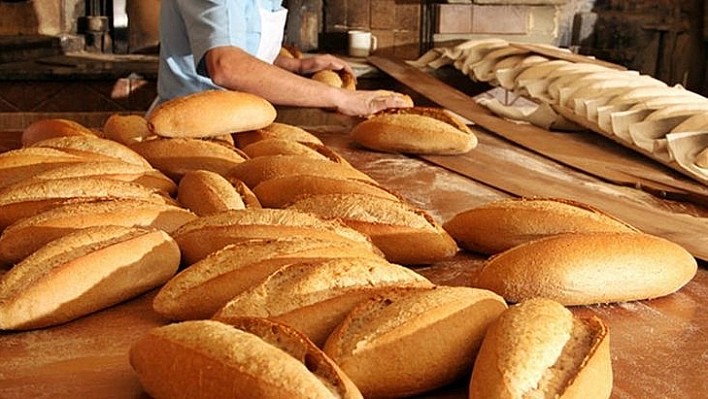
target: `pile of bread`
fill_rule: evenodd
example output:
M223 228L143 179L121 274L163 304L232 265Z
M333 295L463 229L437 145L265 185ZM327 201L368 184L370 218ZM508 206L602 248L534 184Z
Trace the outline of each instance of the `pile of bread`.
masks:
M473 80L484 82L530 100L539 105L536 109L526 111L514 106L501 104L498 100L481 97L479 102L501 116L517 120L523 120L547 128L555 126L568 126L570 122L612 138L616 141L666 164L672 165L704 182L708 181L708 98L677 85L671 86L660 80L645 74L588 58L584 60L580 56L563 58L562 53L570 54L567 50L545 45L556 57L543 55L523 45L518 46L503 39L492 38L471 40L450 48L432 50L414 63L419 66L439 67L450 63Z
M130 348L130 361L145 390L153 397L403 397L431 391L468 378L470 397L520 397L530 395L609 397L613 385L608 330L602 319L576 317L567 306L647 299L670 294L685 285L696 273L696 260L679 245L644 233L588 206L556 199L520 199L495 202L460 213L443 224L364 174L306 130L275 121L275 109L265 100L241 92L207 92L165 103L148 117L114 114L101 129L89 129L67 120L43 120L23 131L23 147L0 154L0 261L6 266L0 278L0 330L52 328L156 289L152 309L169 322L150 331ZM461 250L491 255L468 286L438 286L415 271L417 265L438 263L455 256Z

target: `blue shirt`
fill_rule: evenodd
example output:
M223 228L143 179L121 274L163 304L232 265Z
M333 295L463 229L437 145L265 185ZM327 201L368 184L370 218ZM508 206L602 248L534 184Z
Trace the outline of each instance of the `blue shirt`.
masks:
M259 47L261 27L259 7L273 12L282 8L282 0L163 0L161 4L160 17L160 55L157 90L160 102L176 97L211 89L222 89L211 81L205 68L204 55L208 50L221 46L235 46L243 49L249 53L255 55Z

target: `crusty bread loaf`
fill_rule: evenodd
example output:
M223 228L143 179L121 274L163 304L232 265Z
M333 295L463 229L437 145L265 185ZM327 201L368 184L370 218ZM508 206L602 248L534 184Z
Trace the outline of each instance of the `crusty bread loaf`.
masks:
M509 302L517 302L534 297L540 296L555 300L565 305L581 305L641 300L664 296L675 292L692 279L697 270L697 263L694 257L681 246L663 238L643 233L627 232L591 232L558 234L519 245L490 258L473 278L472 286L489 289L501 295Z
M130 148L137 152L150 162L153 167L161 171L169 177L178 182L186 172L197 170L208 170L226 176L230 169L242 162L248 157L237 149L225 143L212 140L206 140L194 138L157 138L133 144Z
M490 202L458 213L443 224L444 229L457 241L459 246L469 251L492 255L523 243L551 235L570 232L615 231L637 231L634 227L622 222L599 210L580 202L555 198L515 198Z
M613 376L610 353L609 332L603 321L596 317L578 318L560 304L549 299L534 298L513 306L504 312L489 327L475 360L469 388L469 399L501 398L523 398L536 397L604 399L609 398L612 392Z
M489 291L466 287L437 286L433 288L410 290L381 295L354 308L342 323L337 326L325 343L323 349L351 378L365 397L400 397L416 395L442 387L469 374L476 354L488 327L507 307L503 298Z
M355 305L375 292L388 287L415 286L433 286L428 280L408 268L388 262L380 258L338 258L298 263L281 267L259 284L234 297L214 315L214 319L228 321L229 318L246 316L271 318L288 324L299 330L320 347L324 342L336 325L338 325Z
M42 172L55 168L73 164L80 164L88 161L86 158L57 149L37 147L23 147L0 153L0 188L8 186L14 183L22 181Z
M103 135L104 137L118 142L128 146L146 139L154 135L149 128L147 120L141 115L136 115L130 114L126 115L120 114L113 114L106 119L102 128Z
M84 136L69 136L63 137L51 138L37 142L32 146L54 148L79 155L89 157L89 159L97 159L104 158L108 160L117 160L147 167L151 167L151 164L139 154L125 145L112 140L98 137Z
M370 247L372 251L379 251L371 242L368 237L336 220L325 220L315 215L293 210L261 208L249 208L241 210L232 210L201 217L184 225L174 232L173 236L180 246L185 264L191 264L197 262L213 252L233 243L258 238L268 238L305 236L343 242L349 242L353 241Z
M130 363L143 387L151 397L157 399L181 397L198 398L250 398L275 399L286 398L357 399L362 397L358 390L330 359L298 332L287 326L263 319L252 318L245 321L238 321L235 326L211 320L187 321L154 328L131 346L129 354Z
M176 193L177 189L177 185L174 181L158 170L150 167L114 160L116 161L96 162L92 162L88 161L79 163L73 163L37 173L23 182L29 182L43 180L82 177L95 177L136 183L163 193L168 196Z
M227 90L208 90L169 100L161 104L148 115L148 124L151 131L156 134L165 137L183 137L200 138L216 136L262 128L268 125L274 121L277 113L273 105L261 97L250 93Z
M177 199L179 203L188 208L198 215L203 216L233 209L246 209L246 204L240 194L230 181L218 173L206 170L193 170L185 173L179 183Z
M166 232L135 227L109 226L100 226L80 230L50 242L16 265L0 279L0 329L13 330L42 328L67 322L137 296L164 283L176 272L180 262L179 247Z
M400 196L378 184L363 180L311 175L288 175L263 181L254 187L253 191L263 206L274 208L282 208L302 196L328 194L354 193L380 197L396 201L401 200Z
M21 135L21 142L22 146L30 146L37 142L50 138L70 136L87 136L96 137L96 133L92 130L75 121L61 118L49 118L37 120L33 122L23 129Z
M284 265L307 261L344 257L381 258L381 254L371 251L370 247L361 243L336 241L305 236L293 237L285 237L254 239L231 244L190 265L165 284L154 298L153 307L159 314L174 320L202 319L211 317L232 298L262 281L269 275Z
M35 214L48 209L68 200L94 200L102 198L132 198L159 203L175 203L172 199L144 186L135 183L94 177L77 177L73 178L67 178L35 181L30 183L24 183L20 182L0 190L0 230L4 228L18 220Z
M366 180L374 182L372 178L347 163L343 163L294 155L274 155L248 159L230 169L227 176L236 178L243 181L248 187L253 188L260 183L273 178L294 175L313 175Z
M337 194L325 194L306 196L297 199L284 208L319 215L324 218L341 220L350 227L370 237L372 241L384 254L389 261L406 265L427 264L448 258L456 254L459 248L452 237L426 212L403 201L357 193L341 193Z
M326 70L321 70L313 74L311 78L316 81L324 83L334 87L350 90L356 90L356 79L352 74L343 69L335 71L334 70L324 69Z
M291 58L300 59L304 57L304 55L300 49L296 46L287 44L283 44L281 47L279 54L283 55L285 57Z
M298 126L280 122L274 122L267 126L259 129L239 133L233 135L236 147L243 149L248 145L263 139L270 138L284 139L288 140L318 144L322 145L323 143L317 136Z
M18 220L6 228L0 236L0 263L12 264L20 261L49 242L80 229L103 225L113 225L131 227L155 228L170 233L182 225L198 217L188 210L171 204L144 201L138 198L119 198L105 199L101 198L92 201L80 202L69 201L33 215Z
M437 154L441 155L466 153L477 146L477 139L472 130L457 117L443 109L419 106L415 107L384 110L355 125L350 132L353 141L371 150L387 152L396 152L416 154Z
M319 159L332 160L342 163L346 163L346 160L330 148L320 144L308 142L302 142L284 138L264 138L264 139L245 145L241 150L251 158L262 156L279 155L294 155L305 156Z

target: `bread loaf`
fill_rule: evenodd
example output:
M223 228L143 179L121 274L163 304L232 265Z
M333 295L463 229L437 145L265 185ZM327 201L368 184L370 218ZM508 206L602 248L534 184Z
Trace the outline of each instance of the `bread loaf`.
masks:
M287 326L263 319L238 320L234 326L211 320L189 321L154 328L131 346L129 354L130 363L148 394L155 399L180 397L199 398L297 398L358 399L362 397L358 390L330 359L298 332Z
M369 149L386 152L397 152L415 154L458 154L465 153L476 147L477 139L472 130L458 118L445 110L431 107L413 107L405 108L384 110L357 124L351 131L351 137L357 143Z
M356 90L356 79L352 74L343 69L337 71L326 69L325 70L321 70L313 74L311 78L316 81L324 83L334 87L350 90Z
M495 201L463 211L455 215L443 224L443 228L456 240L459 246L469 251L490 255L501 252L514 246L550 235L572 232L613 231L638 231L631 226L614 218L603 212L580 202L555 198L520 198Z
M73 164L81 164L88 161L86 158L57 149L50 148L30 147L21 147L23 148L14 149L0 154L0 189L14 183L22 181L42 172L55 168Z
M65 201L92 200L104 198L131 198L165 204L174 203L172 199L144 186L134 183L108 179L92 177L83 178L76 177L74 178L67 178L35 181L31 183L17 183L0 190L0 230L4 228L18 220L27 217L56 206Z
M61 118L49 118L37 120L31 123L21 132L21 142L22 146L30 146L37 142L47 139L56 137L75 136L83 136L96 137L96 133L92 130L75 121Z
M206 170L193 170L185 173L179 183L179 187L177 199L179 203L188 208L198 215L203 216L234 209L246 209L246 203L232 183L224 177L218 173Z
M233 135L236 147L243 149L248 145L261 140L269 138L281 139L318 144L322 145L323 143L319 138L301 127L281 122L274 122L262 128L239 133Z
M158 138L133 144L131 148L148 160L153 167L161 171L169 177L178 182L187 172L195 170L204 170L211 171L224 176L235 166L243 162L248 157L234 147L222 142L192 138Z
M578 318L561 305L549 299L533 298L511 307L500 315L489 327L475 360L469 390L469 399L546 397L561 398L586 398L601 399L611 397L613 381L608 328L598 317Z
M476 354L489 325L508 307L502 298L490 291L466 287L437 286L433 288L410 290L382 295L364 302L352 310L342 323L337 326L325 343L323 349L357 385L365 397L407 397L431 391L449 384L469 374Z
M411 270L402 266L390 263L382 259L354 258L340 258L291 264L280 268L259 284L235 296L214 315L213 319L227 321L234 317L266 317L291 325L304 334L318 346L322 345L331 332L344 318L355 305L380 290L391 287L416 286L433 286L428 280Z
M93 159L105 158L107 160L117 160L147 167L153 166L148 161L139 154L125 145L112 140L97 137L85 136L69 136L63 137L51 138L37 142L32 146L60 149L64 151Z
M676 291L691 280L697 271L697 262L691 254L678 244L650 234L627 232L596 232L592 233L568 233L551 236L519 245L492 257L485 263L473 279L472 285L491 290L501 295L509 302L518 302L538 296L549 298L566 305L585 305L650 299L667 295Z
M345 193L341 194L324 194L307 196L297 199L284 209L288 209L316 214L328 219L339 219L352 228L371 238L372 242L384 253L386 258L391 262L407 265L428 264L448 258L456 254L459 249L453 238L426 212L402 201L363 194Z
M295 155L275 155L273 156L265 156L249 159L231 168L227 176L236 178L243 181L251 189L263 181L278 177L297 175L309 175L356 179L374 182L372 178L348 164L327 160L317 159Z
M50 242L16 265L0 279L0 330L22 330L46 327L67 322L132 298L164 283L177 271L180 259L179 249L173 239L163 231L117 226L100 226L80 230Z
M148 124L151 131L156 134L165 137L202 138L222 135L257 129L267 126L275 120L277 110L266 100L253 94L228 90L208 90L169 100L161 104L151 112L148 118Z
M362 180L310 175L288 175L263 181L254 187L253 191L264 207L281 208L301 197L310 195L354 193L380 197L396 201L401 200L400 196L378 184Z
M354 242L343 242L306 236L290 237L254 239L230 244L199 261L190 265L165 284L154 298L153 307L159 314L174 320L202 319L211 317L230 300L237 295L258 284L269 275L286 265L301 262L342 257L381 258L379 253L371 251L370 247Z
M315 215L293 210L261 208L249 208L242 210L233 210L203 217L185 224L172 234L180 246L184 261L188 264L194 263L204 258L209 254L230 244L255 238L300 237L304 236L343 242L355 242L370 247L372 251L379 251L371 242L368 237L338 221L330 220L325 220Z
M114 198L112 199L99 199L83 202L75 202L69 201L33 215L18 220L6 228L0 236L0 263L12 264L20 261L49 242L83 228L105 225L132 227L154 228L170 233L182 225L196 219L196 215L186 209L170 204L145 201L138 198Z
M133 144L150 138L153 134L150 130L146 118L140 115L131 115L113 114L106 119L102 128L104 137L129 146Z
M241 150L251 158L262 156L279 155L294 155L305 156L319 159L330 160L341 163L347 163L345 159L328 147L321 144L306 142L302 142L289 139L275 138L266 138L246 145Z

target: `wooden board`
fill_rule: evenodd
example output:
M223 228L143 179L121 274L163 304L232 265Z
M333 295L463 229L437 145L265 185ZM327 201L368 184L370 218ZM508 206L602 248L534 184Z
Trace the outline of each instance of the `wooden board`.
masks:
M499 189L517 196L543 196L567 198L587 203L630 223L646 232L667 238L681 244L699 259L708 260L708 219L685 212L666 209L656 197L649 195L639 201L631 196L625 196L620 189L607 191L599 188L597 179L580 178L576 180L565 177L578 172L568 168L550 175L547 169L529 169L495 153L492 149L500 139L480 131L480 145L475 150L460 156L425 156L424 159ZM541 134L548 135L547 131L531 125L520 125L501 119L475 103L469 96L446 85L428 74L401 61L376 56L369 59L372 63L393 77L429 99L492 132L514 131L518 134L534 135ZM623 158L616 158L619 163ZM684 192L677 188L676 192Z

